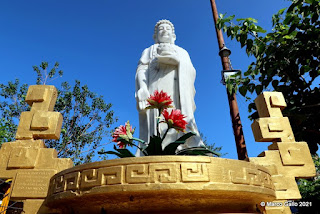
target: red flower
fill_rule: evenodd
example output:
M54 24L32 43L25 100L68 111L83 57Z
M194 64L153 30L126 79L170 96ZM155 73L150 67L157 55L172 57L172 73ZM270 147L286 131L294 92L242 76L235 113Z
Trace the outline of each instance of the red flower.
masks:
M119 137L127 141L130 146L129 142L132 138L133 137L132 134L134 133L134 129L133 131L132 126L131 127L128 120L125 125L126 126L121 125L116 129L112 135L113 139L111 140L114 142L116 142L120 149L124 148L127 144L121 141L118 141L118 139Z
M150 106L147 107L147 109L152 109L154 108L159 109L160 113L164 109L172 107L171 105L173 101L172 100L170 96L165 92L164 93L161 89L160 93L156 90L155 89L154 95L150 95L150 96L147 100Z
M168 125L168 128L173 128L177 130L177 131L181 131L184 132L186 128L187 123L184 119L185 117L181 112L179 109L172 109L171 113L169 115L169 112L165 109L162 114L164 116L165 120Z

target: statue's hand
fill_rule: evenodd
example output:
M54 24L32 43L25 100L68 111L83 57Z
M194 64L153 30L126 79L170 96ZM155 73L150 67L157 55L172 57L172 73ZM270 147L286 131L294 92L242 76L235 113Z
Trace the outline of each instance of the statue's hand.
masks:
M162 64L173 65L178 65L179 63L179 57L178 59L177 55L173 54L169 55L161 55L157 56L158 62Z
M145 110L145 109L147 106L147 101L146 100L142 101L139 101L138 107L139 105L139 111L141 111Z
M137 93L138 101L139 111L145 110L145 109L147 106L147 100L150 95L150 94L147 88L143 87L144 88L140 88Z

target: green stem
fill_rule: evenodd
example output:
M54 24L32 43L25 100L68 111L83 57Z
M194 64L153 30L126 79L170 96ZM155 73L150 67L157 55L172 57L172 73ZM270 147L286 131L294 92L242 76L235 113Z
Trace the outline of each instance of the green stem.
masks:
M148 156L148 152L147 154L144 150L143 152L143 149L138 146L137 145L132 143L131 145L135 146L136 147L146 156ZM135 140L141 143L145 144L147 142L143 142L145 141L138 138L133 137L132 140Z
M162 138L162 142L161 140L162 143L165 138L167 134L170 129L169 127L164 134Z
M135 140L144 144L145 144L145 141L142 140L138 138L134 138L133 136L132 140Z
M156 127L157 131L157 136L160 137L160 134L159 125L161 113L161 109L158 109L158 113L160 113L158 115Z
M145 156L148 156L148 154L143 151L143 149L138 146L132 143L131 145L136 147L137 148L141 151ZM139 139L140 140L139 142L141 142L143 140ZM136 138L133 138L133 139L136 139ZM144 142L144 141L143 141Z

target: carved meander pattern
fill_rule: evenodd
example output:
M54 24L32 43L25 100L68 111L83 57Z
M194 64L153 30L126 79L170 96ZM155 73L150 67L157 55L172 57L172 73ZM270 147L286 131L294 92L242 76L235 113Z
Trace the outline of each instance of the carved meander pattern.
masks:
M51 179L49 196L52 195L68 191L72 191L80 193L83 191L87 191L95 187L103 186L126 185L149 184L192 184L197 183L206 185L212 183L227 183L236 185L251 186L262 187L267 189L274 190L273 184L271 180L271 176L267 170L261 167L244 167L239 171L235 168L231 170L227 167L223 171L223 176L216 177L209 174L214 173L210 171L214 164L208 163L181 163L177 162L167 163L158 163L146 163L112 166L108 166L99 168L87 169L80 171L71 172L64 174L59 173Z

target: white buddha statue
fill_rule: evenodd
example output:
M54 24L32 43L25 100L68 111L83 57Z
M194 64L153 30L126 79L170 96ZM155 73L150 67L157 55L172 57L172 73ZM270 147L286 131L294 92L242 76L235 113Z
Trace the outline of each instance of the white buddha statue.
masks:
M140 134L139 138L148 142L151 135L156 135L156 117L158 117L158 113L157 109L145 110L147 103L147 98L157 90L160 92L162 90L172 97L173 105L176 109L180 109L182 114L186 116L187 125L186 132L195 131L196 135L188 139L184 145L179 146L179 150L189 147L198 147L204 145L198 131L194 116L194 112L196 108L194 100L195 92L194 84L195 80L196 72L193 66L187 51L174 44L176 39L175 30L173 24L167 20L159 20L155 26L154 35L155 44L144 50L138 64L135 80L136 80L136 90L135 95L137 103L137 107L139 112L139 126ZM184 134L171 128L163 142L163 148L170 143L174 141ZM167 128L165 123L160 123L160 131L161 137ZM137 155L142 154L137 151Z

